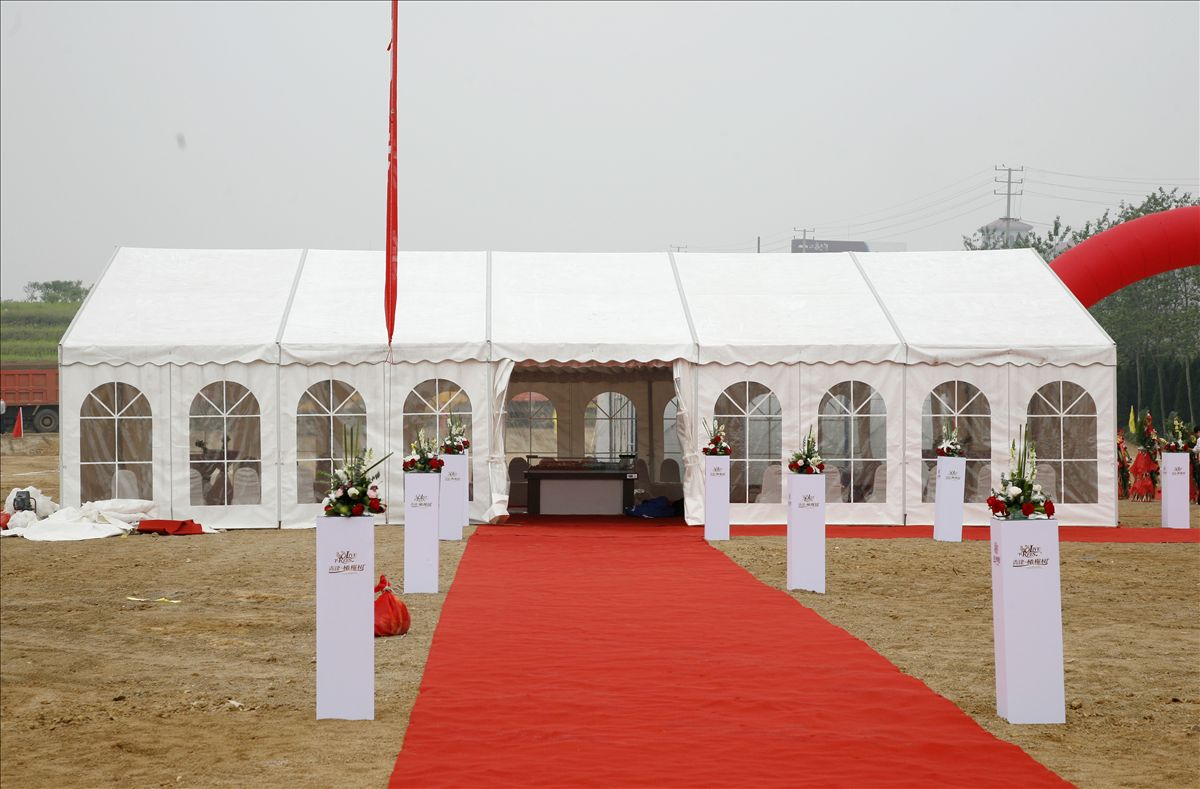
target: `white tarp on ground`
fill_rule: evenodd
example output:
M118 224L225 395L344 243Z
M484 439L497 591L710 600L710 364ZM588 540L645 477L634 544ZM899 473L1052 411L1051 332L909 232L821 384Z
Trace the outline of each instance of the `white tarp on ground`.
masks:
M17 513L2 536L17 536L36 541L72 541L110 537L126 534L135 529L140 521L156 517L153 502L142 500L104 500L85 503L81 508L69 507L57 509L54 513L43 519L19 517L30 513Z
M621 368L626 392L652 367L673 370L687 518L698 523L704 506L696 484L702 419L711 419L728 387L756 381L774 393L770 452L787 453L822 416L840 385L873 392L870 480L831 481L830 522L926 522L923 431L931 420L921 412L933 386L963 380L983 390L990 407L991 480L1006 468L1008 441L1024 421L1039 388L1063 381L1086 390L1095 406L1088 425L1086 465L1071 457L1063 472L1096 480L1089 500L1060 506L1063 522L1113 524L1116 516L1112 441L1115 353L1112 342L1037 255L1028 250L930 253L749 254L401 252L395 340L389 361L382 312L383 253L319 250L169 250L119 249L61 343L63 500L80 502L82 460L91 486L133 480L165 517L189 518L221 527L303 525L320 509L304 493L314 483L299 449L318 457L341 439L301 448L298 415L310 387L334 380L338 391L355 391L365 413L366 443L380 452L406 453L411 425L451 413L442 391L470 400L474 520L502 517L509 499L504 432L508 403L529 384L509 383L515 366L529 382L537 368ZM206 418L197 391L223 379L253 392L261 438L237 457L199 457L194 433ZM81 411L96 388L116 382L143 394L138 448L116 435L112 449L94 446L101 413L89 413L87 460L81 456ZM765 455L733 513L735 522L783 521L777 472ZM656 471L666 452L661 429L647 430L643 421L660 422L665 398L652 391L638 414L639 451ZM393 521L403 508L400 463L390 461L384 476ZM235 465L253 465L252 504L212 468L221 465L232 480ZM559 425L583 422L586 402L556 402ZM869 500L836 501L851 486L870 492ZM437 380L436 394L416 397L419 386ZM200 467L205 499L192 489Z

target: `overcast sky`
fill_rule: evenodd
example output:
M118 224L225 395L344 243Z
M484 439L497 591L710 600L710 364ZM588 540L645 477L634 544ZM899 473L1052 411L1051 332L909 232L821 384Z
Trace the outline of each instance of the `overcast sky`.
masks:
M1024 191L1013 214L1046 224L1058 214L1075 224L1164 183L1196 192L1200 166L1200 3L583 4L574 3L401 3L399 44L400 245L402 249L657 250L685 243L690 251L753 251L759 234L765 251L785 249L796 228L813 228L817 237L898 241L913 250L961 248L961 236L1004 213L1004 198L992 195L995 165L1026 166ZM383 249L385 225L389 3L5 3L0 4L0 291L15 299L29 280L97 278L115 246Z

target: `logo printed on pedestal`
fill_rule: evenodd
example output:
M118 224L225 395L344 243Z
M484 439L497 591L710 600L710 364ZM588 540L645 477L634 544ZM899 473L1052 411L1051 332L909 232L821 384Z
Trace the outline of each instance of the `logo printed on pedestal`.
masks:
M1042 549L1038 546L1030 544L1020 546L1018 553L1018 557L1013 560L1013 568L1030 567L1043 567L1049 565L1049 559L1042 557Z
M815 494L803 494L800 499L794 502L796 509L819 508L820 504L816 499Z
M424 494L416 494L409 503L410 506L414 508L432 508L433 504L429 497Z
M713 467L710 471L710 476L717 477L722 477L726 476L726 470L723 466Z
M997 566L999 566L1001 562L999 544L996 542L992 542L992 563Z
M443 470L444 480L452 482L458 482L461 478L457 471L451 470Z
M962 477L957 469L947 469L941 477L942 479L951 480L958 480L962 478Z
M356 554L352 551L337 551L335 558L335 563L329 567L328 573L332 574L343 573L359 573L365 571L365 564L360 564L356 563Z

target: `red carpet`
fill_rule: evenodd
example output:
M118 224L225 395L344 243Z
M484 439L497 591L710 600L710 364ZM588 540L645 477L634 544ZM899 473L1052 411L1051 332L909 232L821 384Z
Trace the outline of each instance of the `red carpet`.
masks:
M921 787L1060 787L1069 785L1014 746L992 737L952 704L854 638L779 591L768 588L703 541L698 529L640 525L571 527L481 526L470 540L443 609L404 744L389 785L393 787Z

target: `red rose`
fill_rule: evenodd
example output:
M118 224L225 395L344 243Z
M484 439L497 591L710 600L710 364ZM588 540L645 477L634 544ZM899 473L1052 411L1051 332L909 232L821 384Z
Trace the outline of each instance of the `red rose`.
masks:
M794 461L790 463L788 467L790 471L795 472L799 471L800 465Z
M1030 502L1027 502L1022 505L1021 510L1022 514L1027 517L1033 514L1035 510L1035 506Z
M945 451L941 448L940 447L936 449L936 453L939 457L944 456L945 456Z
M464 449L469 448L470 444L469 440L464 439L462 442L462 446Z
M368 501L368 506L371 511L376 512L382 511L380 499L376 498L370 498Z
M324 512L328 513L332 511L333 509L332 505L326 505L324 508Z
M825 469L825 464L823 463L819 463L817 467L819 471L823 472Z
M360 503L355 503L352 508L352 515L356 517L362 515L364 511L364 506Z
M1045 514L1049 517L1053 517L1055 510L1055 508L1052 501L1046 499L1044 506Z
M816 470L810 465L805 467L804 472L805 473L811 474L816 473Z

